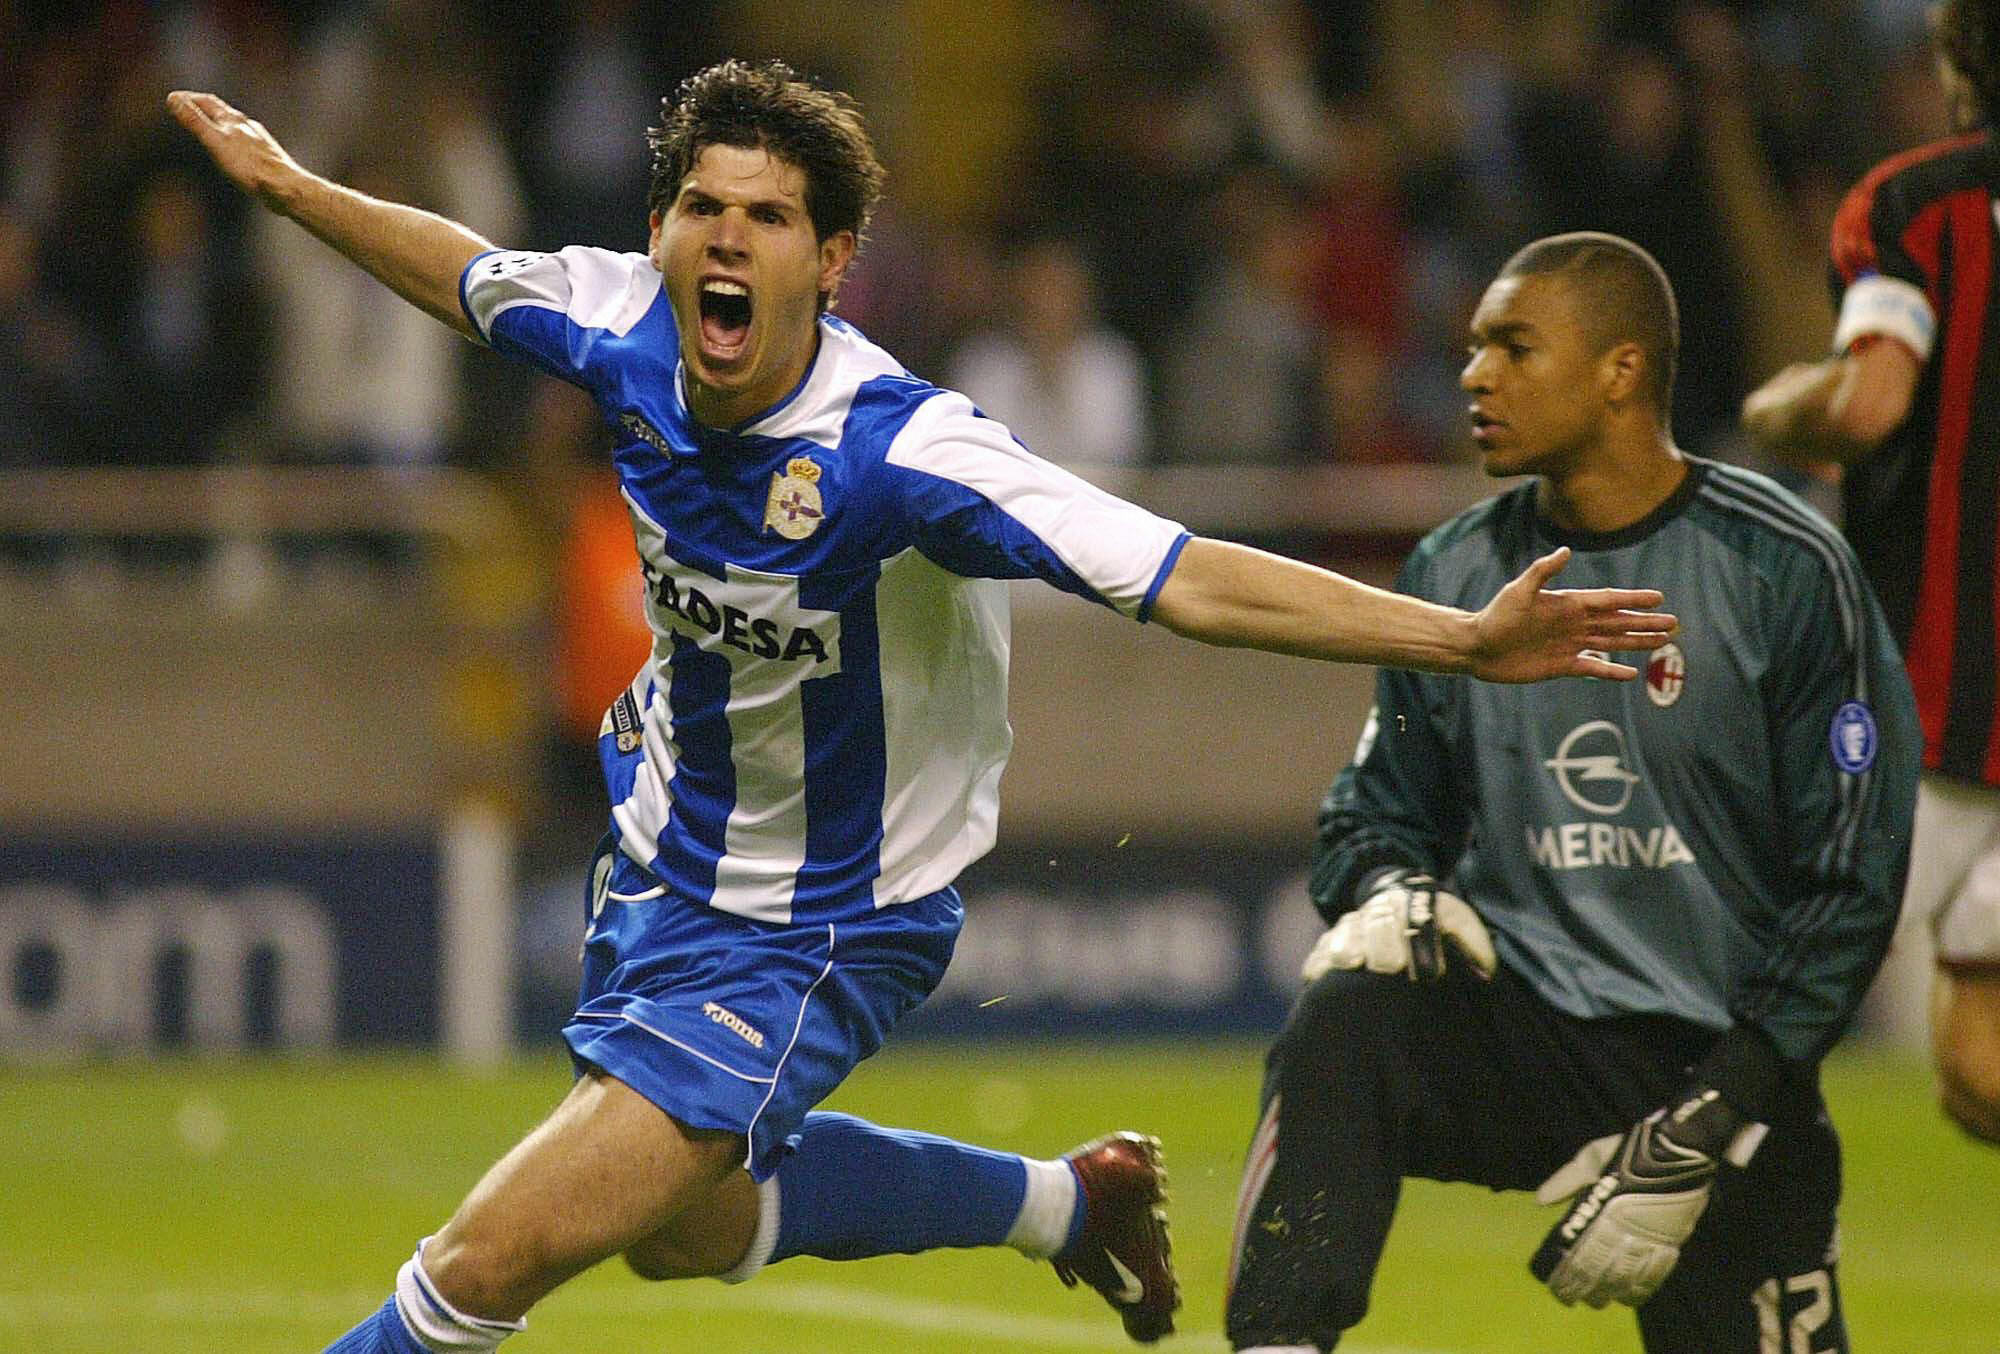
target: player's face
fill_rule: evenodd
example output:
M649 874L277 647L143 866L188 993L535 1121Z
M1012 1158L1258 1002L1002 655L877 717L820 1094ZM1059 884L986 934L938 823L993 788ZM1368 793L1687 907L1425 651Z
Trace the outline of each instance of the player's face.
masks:
M1482 453L1488 475L1563 474L1599 439L1605 412L1603 354L1593 352L1569 286L1554 275L1502 276L1488 287L1471 321L1467 363L1461 373L1461 385L1473 398L1469 408L1473 440Z
M852 233L843 231L819 242L805 203L806 175L801 168L761 147L714 145L703 148L666 209L653 213L649 255L661 272L679 331L691 407L698 418L716 427L737 424L775 405L799 383L816 352L818 295L834 290L856 246Z

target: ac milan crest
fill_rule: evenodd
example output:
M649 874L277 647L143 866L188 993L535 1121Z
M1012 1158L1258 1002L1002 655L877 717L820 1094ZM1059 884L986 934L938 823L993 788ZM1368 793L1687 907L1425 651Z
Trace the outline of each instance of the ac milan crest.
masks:
M1671 706L1680 698L1685 684L1686 672L1685 655L1676 643L1669 642L1651 654L1646 671L1646 687L1649 698L1657 707Z

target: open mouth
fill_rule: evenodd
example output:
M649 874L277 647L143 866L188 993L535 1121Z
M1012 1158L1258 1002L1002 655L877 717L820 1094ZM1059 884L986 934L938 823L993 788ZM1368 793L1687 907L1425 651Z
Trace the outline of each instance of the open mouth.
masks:
M716 355L731 356L741 350L747 338L752 316L752 299L748 288L740 283L724 280L710 280L702 283L698 295L701 333L705 343Z

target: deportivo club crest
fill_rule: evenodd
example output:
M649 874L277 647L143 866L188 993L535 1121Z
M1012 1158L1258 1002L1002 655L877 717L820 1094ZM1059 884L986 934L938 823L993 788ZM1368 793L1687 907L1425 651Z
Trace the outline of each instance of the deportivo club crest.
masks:
M1654 652L1648 662L1646 672L1646 688L1649 698L1656 706L1665 707L1672 705L1680 698L1685 684L1686 667L1684 654L1677 644L1669 642Z
M823 470L808 457L796 457L787 462L784 475L773 474L764 520L765 527L790 540L801 540L812 534L823 520L822 498L817 485Z

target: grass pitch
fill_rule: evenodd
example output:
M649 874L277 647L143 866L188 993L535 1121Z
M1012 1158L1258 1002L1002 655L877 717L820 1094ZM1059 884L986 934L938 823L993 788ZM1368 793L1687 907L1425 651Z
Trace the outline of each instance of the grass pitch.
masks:
M116 1063L0 1075L0 1350L60 1354L316 1351L382 1300L415 1239L437 1226L483 1169L544 1114L566 1088L566 1064L551 1056L523 1062L492 1078L459 1076L417 1057ZM1177 1255L1186 1301L1179 1334L1161 1349L1219 1352L1221 1289L1239 1160L1250 1129L1261 1049L1250 1044L979 1047L930 1043L895 1047L861 1070L830 1107L1045 1156L1112 1127L1145 1127L1167 1140ZM655 1351L807 1354L882 1350L972 1354L1133 1349L1095 1294L1062 1290L1048 1269L1002 1250L888 1258L852 1264L794 1260L737 1289L710 1282L645 1285L614 1263L582 1277L538 1308L507 1354ZM1963 1140L1934 1111L1927 1068L1909 1056L1849 1049L1830 1063L1827 1091L1849 1152L1841 1279L1854 1348L1864 1354L1993 1354L2000 1349L2000 1154ZM1369 1318L1342 1347L1360 1354L1605 1354L1638 1349L1629 1314L1564 1310L1529 1278L1524 1263L1552 1217L1524 1197L1413 1182L1406 1192Z

